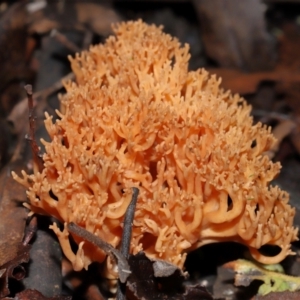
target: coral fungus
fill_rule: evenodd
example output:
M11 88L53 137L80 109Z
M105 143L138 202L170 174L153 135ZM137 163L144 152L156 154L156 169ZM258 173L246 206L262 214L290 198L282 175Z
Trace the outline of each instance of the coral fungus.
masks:
M270 129L259 123L254 125L250 113L251 108L242 98L220 88L220 80L203 69L188 72L189 50L187 45L182 47L176 38L162 32L161 28L138 21L118 24L114 28L115 35L108 38L104 44L93 46L89 50L70 58L77 82L65 82L66 94L61 98L62 110L58 113L59 119L52 123L52 117L46 114L45 124L51 141L43 141L46 151L43 157L44 169L31 175L23 173L23 179L14 174L14 178L28 188L28 208L34 213L51 215L66 225L61 232L55 223L52 228L57 235L64 252L76 270L86 267L93 261L104 261L105 254L88 242L73 236L80 247L75 255L71 250L66 223L74 222L118 248L122 231L124 214L132 196L131 188L136 186L140 190L134 219L131 246L131 254L143 250L150 257L163 259L182 267L188 251L208 243L227 241L235 241L246 245L256 260L265 263L276 263L291 253L290 243L297 238L297 231L292 224L295 211L288 204L288 194L269 184L280 170L280 164L272 162L265 154L275 142ZM265 244L279 246L282 250L275 257L265 256L258 251Z

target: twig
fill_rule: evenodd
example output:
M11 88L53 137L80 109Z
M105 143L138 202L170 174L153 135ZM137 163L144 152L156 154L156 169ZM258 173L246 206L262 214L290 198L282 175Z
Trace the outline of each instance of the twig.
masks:
M132 225L134 217L135 209L139 192L139 188L132 187L133 192L132 199L127 209L125 214L123 231L122 235L121 246L121 253L126 257L124 258L128 259L130 247L132 229Z
M72 222L68 224L68 230L72 233L95 245L104 251L106 254L111 255L116 259L118 263L118 267L119 277L117 295L116 300L124 300L125 298L126 287L124 284L131 273L129 265L127 261L129 254L131 238L133 218L134 218L135 209L139 192L138 188L132 188L133 192L132 199L126 211L124 220L124 224L121 243L121 252L108 243L104 241L90 232Z
M72 72L60 79L51 86L47 88L37 92L33 93L32 97L35 104L37 98L41 97L46 98L63 87L63 81L72 80L74 79L74 75ZM26 110L27 102L27 97L22 100L16 105L15 106L9 115L7 119L17 125L20 119L22 119L23 115Z
M252 114L253 116L261 118L260 122L264 123L268 122L270 119L274 119L278 121L280 121L291 120L291 116L285 114L274 112L265 111L265 110L254 109L252 112Z
M63 45L69 50L74 53L79 52L82 50L74 43L67 38L64 34L60 33L57 29L53 29L50 34L51 36L52 37L53 37L59 42Z
M14 130L18 137L17 146L16 144L15 150L11 159L11 161L15 161L20 158L22 152L24 148L23 136L24 136L27 123L26 122L25 114L27 114L28 99L27 97L22 100L16 105L14 107L12 111L8 116L7 120L12 122L14 125ZM45 99L52 94L63 87L63 81L70 80L74 79L74 73L69 73L61 79L48 88L42 90L38 92L33 93L32 97L33 99L33 105L36 105L37 102L39 107L43 101L36 101L39 97Z
M85 32L83 41L82 45L82 49L84 50L88 49L91 44L92 44L93 36L93 32L87 29Z
M130 245L131 241L132 227L134 217L135 209L139 192L138 188L132 187L133 192L132 199L127 209L125 214L123 230L121 244L121 252L124 256L127 260L129 256ZM126 286L120 279L118 282L117 294L116 299L119 300L125 300L126 290Z
M90 232L72 222L67 225L69 232L70 232L74 234L95 245L101 249L107 254L111 256L112 255L114 259L116 259L118 263L118 268L120 281L124 283L127 279L131 272L130 269L129 265L126 259L121 252L108 243L104 241Z
M28 225L25 230L24 238L22 243L24 244L22 245L27 245L31 240L33 236L34 236L37 231L37 217L35 216L33 216L30 221Z
M25 89L27 94L28 99L29 119L29 127L30 125L29 132L29 139L32 151L34 167L35 170L41 172L43 168L43 162L41 158L40 151L35 139L35 120L33 110L33 104L32 89L32 85L25 85Z

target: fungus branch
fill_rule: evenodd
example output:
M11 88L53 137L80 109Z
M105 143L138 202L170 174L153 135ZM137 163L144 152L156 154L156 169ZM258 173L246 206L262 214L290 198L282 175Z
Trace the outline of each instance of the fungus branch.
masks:
M104 44L96 46L69 59L77 82L68 81L64 83L66 94L61 97L61 111L57 111L59 118L54 121L52 116L46 114L45 126L51 141L41 141L45 147L44 167L41 173L35 168L33 175L22 173L23 179L14 174L14 178L26 187L29 202L27 206L34 213L50 215L69 225L79 249L78 254L74 254L68 242L68 227L62 233L55 224L51 227L57 235L64 251L76 270L87 268L92 261L104 262L106 254L95 246L100 241L96 236L107 242L101 244L107 252L126 260L128 252L135 254L143 250L148 257L163 260L182 268L188 251L209 243L224 241L236 241L246 245L255 259L263 263L270 262L277 263L291 253L291 242L297 239L297 229L292 226L296 210L288 204L289 196L279 188L270 184L280 170L280 164L272 162L265 154L276 144L271 130L260 123L254 125L250 114L251 108L244 99L220 88L220 80L203 69L192 72L187 71L190 57L187 45L182 46L177 39L162 32L162 28L146 24L141 21L119 23L114 28L115 36L109 37ZM130 222L124 216L132 197L132 186L139 186L139 195L131 234L125 228ZM28 85L32 147L35 154L35 166L39 163L37 146L34 141L34 120L32 114L32 92ZM270 258L257 251L264 245L276 245L282 249L280 254ZM117 274L111 261L107 259L107 275L115 279ZM124 253L116 252L119 245ZM124 223L123 239L121 229Z

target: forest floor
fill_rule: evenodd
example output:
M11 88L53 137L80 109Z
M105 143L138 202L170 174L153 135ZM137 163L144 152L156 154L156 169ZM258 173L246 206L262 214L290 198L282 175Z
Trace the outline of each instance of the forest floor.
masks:
M24 138L29 132L27 97L24 88L26 84L32 84L37 141L46 134L43 122L45 110L52 116L59 107L58 93L63 93L62 79L74 79L67 57L104 41L111 32L111 23L120 21L141 19L146 22L164 26L164 31L190 45L191 58L189 68L193 70L204 68L222 78L222 87L242 96L251 104L254 121L270 125L278 142L271 155L273 160L282 163L282 171L274 183L290 193L290 204L296 208L295 226L300 227L300 1L270 0L227 0L225 5L222 0L169 1L140 1L114 0L109 1L69 0L7 1L1 0L0 5L0 235L0 299L75 299L104 300L110 297L105 279L101 279L98 264L92 264L88 271L74 272L62 254L54 236L48 228L50 221L47 217L37 217L37 232L33 232L30 221L26 221L27 211L19 204L26 201L25 190L9 176L12 170L18 172L32 168L30 143ZM188 255L184 269L190 274L183 284L189 288L179 297L175 298L166 293L159 299L225 299L232 300L263 299L300 299L300 292L275 292L264 297L256 295L261 281L254 280L249 286L234 286L234 271L224 267L225 263L247 257L247 247L234 243L219 243L204 246ZM281 263L286 274L300 277L300 244L296 242L291 246L296 255L288 257ZM127 294L128 299L156 299L150 291L153 287L146 285L144 293L137 295Z

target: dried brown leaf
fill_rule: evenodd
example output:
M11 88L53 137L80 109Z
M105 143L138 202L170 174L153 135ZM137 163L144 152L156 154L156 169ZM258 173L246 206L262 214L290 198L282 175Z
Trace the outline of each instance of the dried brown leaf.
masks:
M14 299L17 300L70 300L73 298L70 296L63 296L45 297L43 294L36 290L27 289L17 294Z
M292 73L287 69L281 70L277 70L266 72L262 72L246 73L239 70L223 68L215 69L216 68L207 70L212 74L215 74L222 79L221 86L227 90L231 90L233 93L246 94L251 94L256 92L259 85L262 81L270 81L278 83L286 82L287 83L293 83L295 84L300 82L300 73Z
M120 16L112 8L107 5L99 4L92 1L66 1L62 2L56 1L47 1L41 9L36 9L33 7L29 11L28 21L29 25L29 32L33 33L43 34L52 30L53 29L63 29L61 28L84 30L89 29L100 35L108 35L111 31L111 24L121 20Z
M246 0L242 1L236 0L213 0L209 1L203 0L193 0L200 22L200 29L205 48L208 55L223 67L230 68L238 68L247 71L254 71L271 69L275 65L276 53L275 42L266 29L265 18L265 7L260 0Z
M26 199L25 188L12 179L11 172L13 170L20 172L25 167L18 161L8 165L0 171L0 208L1 212L0 233L1 238L0 241L0 266L13 259L17 254L19 250L19 245L22 241L24 233L25 223L27 216L27 212L22 204Z
M44 34L49 32L53 29L68 29L84 31L90 30L99 35L108 35L111 31L111 24L121 20L120 16L108 5L94 3L94 1L19 1L9 7L0 19L0 79L0 116L5 117L19 100L25 95L20 82L31 82L33 77L33 70L30 69L29 63L36 45L36 41L32 36L33 33Z
M28 46L33 41L28 37L24 20L26 20L26 10L23 2L18 2L13 5L1 16L0 21L0 79L1 77L0 86L1 97L0 100L0 113L2 116L6 116L22 94L24 94L20 85L16 84L23 80L29 80L32 75L28 67L28 62L33 49Z
M27 210L21 205L26 199L25 189L19 184L12 179L11 174L12 169L21 171L24 167L19 161L9 164L1 170L0 177L0 209L1 213L0 232L1 239L0 240L0 269L6 269L6 275L2 275L2 285L0 291L0 295L4 296L8 294L7 282L7 278L11 276L13 269L21 263L27 261L29 257L28 248L21 246L24 233L25 223L27 216Z

